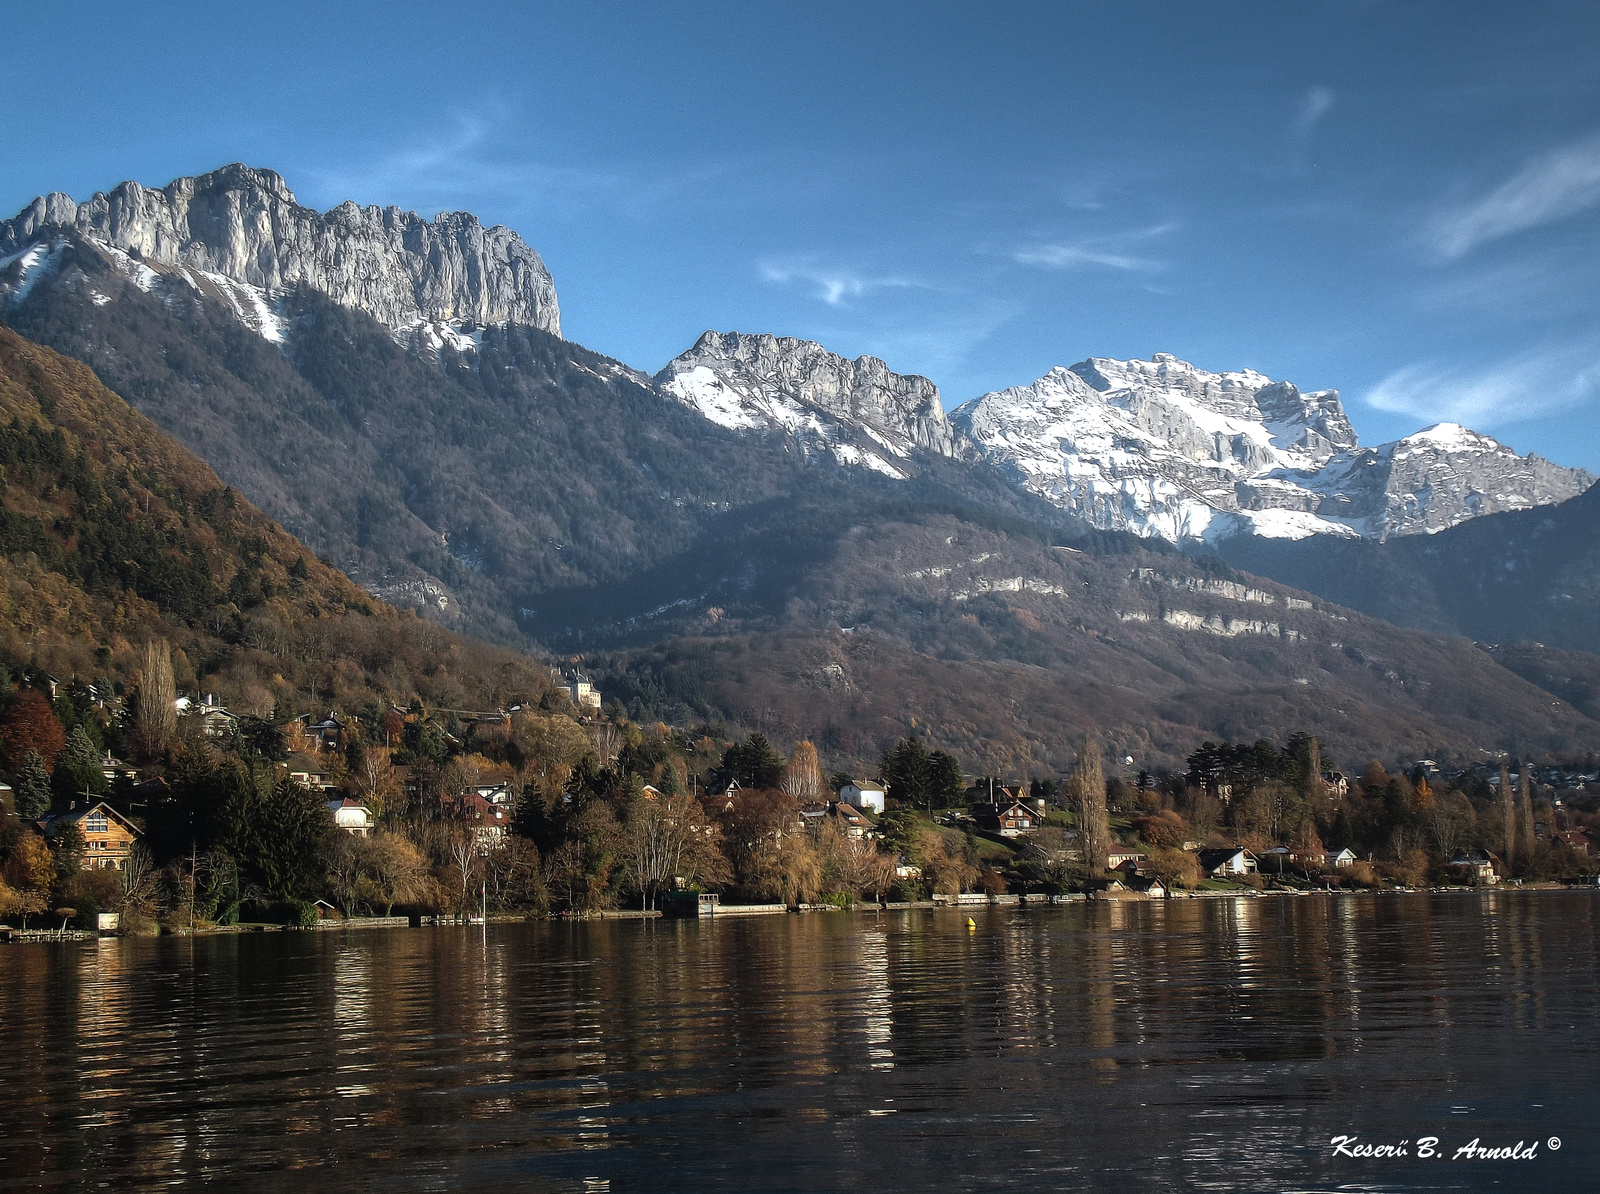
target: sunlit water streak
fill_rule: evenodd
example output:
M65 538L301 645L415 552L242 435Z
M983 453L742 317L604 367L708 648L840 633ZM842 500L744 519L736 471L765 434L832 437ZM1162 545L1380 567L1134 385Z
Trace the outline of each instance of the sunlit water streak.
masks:
M1594 1038L1600 1004L1599 895L1579 892L1216 900L977 911L975 932L961 914L919 912L270 934L1 948L0 1189L122 1188L227 1182L244 1189L398 1189L648 1190L1423 1189L1600 1189L1591 1105L1600 1089ZM1448 1145L1562 1139L1533 1162L1358 1161L1329 1155L1338 1132L1385 1144L1435 1134Z

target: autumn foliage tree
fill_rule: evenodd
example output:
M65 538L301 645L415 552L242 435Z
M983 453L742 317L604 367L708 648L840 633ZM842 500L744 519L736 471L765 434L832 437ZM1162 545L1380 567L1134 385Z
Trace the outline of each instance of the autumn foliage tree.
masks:
M66 735L47 698L36 689L30 687L20 690L0 723L0 740L4 743L8 757L15 766L20 764L29 752L36 754L43 762L46 769L53 771L55 760L66 744Z

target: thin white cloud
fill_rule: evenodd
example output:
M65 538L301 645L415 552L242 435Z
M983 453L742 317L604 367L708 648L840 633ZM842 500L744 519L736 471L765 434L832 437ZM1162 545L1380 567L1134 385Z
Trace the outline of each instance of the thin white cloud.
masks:
M1600 347L1589 344L1537 350L1481 369L1463 369L1433 362L1411 364L1385 377L1364 399L1369 406L1386 412L1410 415L1426 422L1451 421L1470 425L1513 422L1584 402L1600 391Z
M354 153L323 169L307 169L309 198L326 206L351 198L412 209L427 217L443 209L461 208L482 211L486 206L513 212L604 209L637 219L690 197L723 196L740 174L732 161L699 162L687 170L663 169L645 162L564 164L529 156L525 147L510 143L517 126L513 112L504 105L489 103L458 111L431 129L413 132L401 148L378 148L369 153Z
M1335 94L1332 89L1324 86L1311 87L1302 101L1295 125L1302 133L1310 131L1328 112L1334 106Z
M847 299L857 298L877 289L929 289L928 285L913 279L897 276L868 276L850 269L819 264L815 258L765 260L757 264L760 274L765 281L780 285L802 285L814 297L832 306L845 306Z
M1164 224L1137 231L1062 243L1043 243L1018 249L1011 253L1011 259L1019 264L1056 269L1078 269L1096 266L1124 271L1154 272L1165 268L1164 262L1129 251L1134 244L1161 236L1172 229L1172 225Z
M1431 222L1428 236L1435 250L1446 259L1457 259L1482 244L1572 215L1600 203L1600 134L1540 155L1495 189L1476 200L1438 214Z

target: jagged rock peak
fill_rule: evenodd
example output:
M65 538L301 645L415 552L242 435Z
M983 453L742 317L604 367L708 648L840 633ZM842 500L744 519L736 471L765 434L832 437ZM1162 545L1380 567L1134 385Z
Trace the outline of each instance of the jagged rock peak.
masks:
M154 265L196 269L271 293L304 283L344 305L365 311L397 331L429 323L522 324L560 335L559 308L553 281L539 254L503 225L485 229L471 213L445 213L430 221L396 207L360 206L349 200L323 214L301 205L280 174L234 163L205 175L177 179L157 190L129 181L80 203L59 191L36 199L11 220L0 223L0 258L13 257L57 234L69 231Z
M780 430L823 444L843 463L864 465L889 475L904 476L904 469L892 457L907 458L916 450L956 456L959 440L944 412L937 386L924 376L895 374L882 360L868 355L849 360L810 341L772 335L706 331L689 350L673 360L656 375L655 382L663 393L700 411L707 418L729 428Z
M1334 390L1305 392L1252 371L1210 373L1168 354L1156 354L1150 361L1093 359L1050 372L1036 382L976 398L953 413L952 421L991 461L1024 487L1100 527L1176 541L1214 541L1240 534L1299 539L1313 534L1375 538L1433 532L1485 513L1555 503L1583 492L1594 480L1583 470L1561 468L1536 456L1522 457L1491 438L1452 424L1441 424L1390 444L1362 449Z
M1158 393L1168 400L1187 398L1205 411L1266 426L1276 447L1323 458L1358 445L1358 438L1344 410L1337 390L1302 392L1292 383L1275 381L1253 370L1212 373L1168 353L1155 353L1149 361L1091 358L1070 367L1092 387L1100 392L1125 391Z

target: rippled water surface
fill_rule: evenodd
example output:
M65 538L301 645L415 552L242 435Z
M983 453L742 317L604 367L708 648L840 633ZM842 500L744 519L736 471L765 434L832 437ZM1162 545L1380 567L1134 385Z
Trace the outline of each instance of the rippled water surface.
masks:
M226 1184L242 1189L794 1190L1257 1190L1412 1189L1598 1190L1600 894L1579 892L1238 899L976 911L973 931L962 913L910 912L265 934L0 947L0 1189ZM1416 1158L1421 1136L1438 1136L1441 1149L1539 1143L1531 1161ZM1397 1162L1336 1156L1328 1142L1339 1133L1413 1150Z

